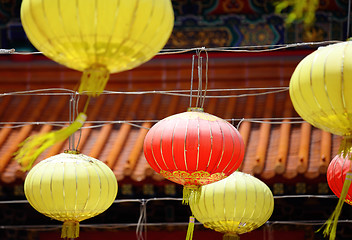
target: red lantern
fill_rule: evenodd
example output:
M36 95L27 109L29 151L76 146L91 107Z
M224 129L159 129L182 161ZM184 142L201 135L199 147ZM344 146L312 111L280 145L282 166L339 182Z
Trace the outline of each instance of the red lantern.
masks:
M340 197L346 177L346 174L351 174L351 163L350 156L344 157L341 155L336 155L331 161L328 168L327 173L327 181L330 188L336 196L340 198ZM352 205L352 188L350 187L347 193L346 197L345 202L351 205Z
M144 145L144 153L148 162L153 169L167 179L180 184L184 186L184 200L187 200L187 196L192 189L197 189L199 186L211 183L222 179L234 172L240 165L244 156L244 144L241 136L235 127L226 121L213 115L204 112L199 108L191 108L186 112L170 116L158 122L150 129L145 138Z

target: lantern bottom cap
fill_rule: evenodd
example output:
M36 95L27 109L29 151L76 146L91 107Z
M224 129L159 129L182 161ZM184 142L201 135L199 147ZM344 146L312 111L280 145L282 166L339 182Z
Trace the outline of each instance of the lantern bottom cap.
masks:
M223 240L240 240L240 238L237 234L233 233L227 233L223 235Z
M189 201L192 193L194 198L199 199L200 193L200 186L192 185L185 185L183 189L183 199L182 204L185 205L189 205Z
M88 96L92 96L95 97L100 95L103 91L107 83L110 76L110 73L108 69L103 65L96 64L84 70L81 79L81 83L78 90L80 93L85 92Z
M68 239L77 238L79 237L79 222L71 221L65 221L63 224L61 234L61 238L70 238Z

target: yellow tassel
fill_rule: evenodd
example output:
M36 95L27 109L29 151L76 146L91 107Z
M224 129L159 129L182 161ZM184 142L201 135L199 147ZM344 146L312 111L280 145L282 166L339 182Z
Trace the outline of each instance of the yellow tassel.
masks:
M223 235L223 240L240 240L240 238L237 234L227 233Z
M339 154L343 154L342 155L345 159L350 152L351 154L352 146L352 136L344 136L340 144L339 150Z
M193 236L194 229L195 219L193 216L190 216L189 221L188 227L187 231L186 240L192 240Z
M82 127L87 117L85 113L80 113L77 117L75 121L67 127L57 131L53 131L48 133L35 135L28 137L25 141L20 144L20 148L15 154L15 160L20 163L23 171L29 170L32 166L37 157L44 151L51 146L66 139L75 132Z
M183 195L182 204L185 205L189 205L189 200L191 196L197 199L198 200L200 196L201 188L198 186L184 186L183 191Z
M95 97L100 95L103 91L109 79L110 72L109 71L105 66L99 65L94 65L84 71L82 76L81 78L81 82L79 88L79 93L86 92L87 95Z
M345 179L341 193L337 206L336 206L334 211L327 221L324 224L318 231L320 231L323 227L324 229L323 233L325 237L329 236L329 240L334 240L336 235L337 225L339 216L340 216L343 205L344 202L350 187L352 179L352 172L348 172Z
M290 7L289 12L285 20L286 25L291 25L293 22L298 21L302 21L303 19L304 26L307 27L311 26L315 21L315 13L319 6L319 0L298 1L294 0L285 0L281 1L276 1L275 4L275 13L280 14L286 9Z
M61 234L61 238L67 238L71 239L74 238L78 238L79 236L79 222L68 221L63 223Z

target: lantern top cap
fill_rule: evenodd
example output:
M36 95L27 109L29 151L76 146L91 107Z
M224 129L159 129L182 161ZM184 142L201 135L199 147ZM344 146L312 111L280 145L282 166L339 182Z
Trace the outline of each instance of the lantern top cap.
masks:
M71 151L66 151L57 155L52 156L40 162L43 163L51 162L59 160L61 162L76 162L78 161L83 162L89 162L91 163L98 162L100 161L96 159L86 155L82 154L77 151L73 151L69 150Z
M204 109L199 107L189 107L187 110L187 112L204 112Z
M80 154L80 151L76 150L66 149L68 150L64 150L64 153L73 154Z

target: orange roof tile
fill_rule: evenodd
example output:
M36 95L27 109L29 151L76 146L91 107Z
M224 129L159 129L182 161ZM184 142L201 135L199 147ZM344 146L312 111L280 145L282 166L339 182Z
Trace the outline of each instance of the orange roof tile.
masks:
M136 183L147 179L159 181L164 179L150 168L143 154L143 141L148 129L154 124L151 120L159 120L167 116L185 111L189 104L189 97L173 96L162 94L104 94L92 100L88 109L88 119L81 133L75 133L75 140L79 142L79 150L83 153L102 160L113 170L118 180L130 180ZM325 174L332 155L337 153L340 138L312 127L308 123L293 124L288 120L283 124L271 124L266 120L261 123L246 121L241 122L239 129L246 146L246 155L240 169L244 172L254 174L266 182L279 181L294 181L299 178L311 182ZM65 95L17 95L0 97L0 120L2 124L0 130L0 181L7 184L23 180L25 176L16 162L11 161L19 143L32 134L50 131L59 127L47 124L37 124L29 125L25 122L57 122L68 121L69 96ZM308 52L297 52L293 51L271 56L253 55L210 55L209 70L209 89L264 87L274 87L287 86L291 75L296 65ZM191 67L189 55L185 57L157 58L138 68L124 73L113 75L106 89L117 91L131 91L189 89ZM13 62L9 57L0 59L1 83L5 92L52 87L61 87L73 89L77 84L80 74L41 58L26 62ZM205 102L205 111L226 119L237 119L233 123L238 125L239 119L297 117L287 91L262 95L224 98L208 97ZM55 145L43 153L37 162L68 149L68 141ZM145 120L137 123L143 127L138 128L127 123L106 124L95 128L97 123L110 121ZM222 90L221 92L208 92L208 96L234 94L234 92ZM86 97L82 96L80 102L82 106ZM249 93L242 91L235 94Z

